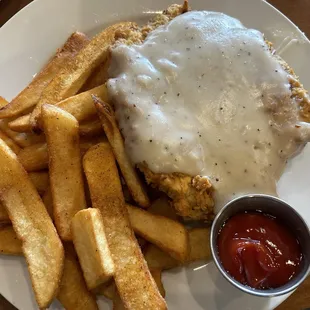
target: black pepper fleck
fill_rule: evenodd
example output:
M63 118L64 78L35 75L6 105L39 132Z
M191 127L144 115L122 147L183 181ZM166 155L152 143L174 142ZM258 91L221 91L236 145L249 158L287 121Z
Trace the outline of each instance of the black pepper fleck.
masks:
M150 139L149 142L152 143L152 141L154 140Z
M216 182L220 181L218 180L220 179L216 178Z

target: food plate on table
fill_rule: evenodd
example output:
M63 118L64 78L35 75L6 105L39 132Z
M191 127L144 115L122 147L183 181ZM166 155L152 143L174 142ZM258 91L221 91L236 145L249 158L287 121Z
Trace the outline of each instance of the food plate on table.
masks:
M81 31L90 37L107 27L121 21L129 22L126 26L131 27L130 22L137 22L141 25L147 24L150 19L173 3L162 0L155 3L149 0L141 1L116 1L112 2L73 0L65 1L35 1L12 18L0 31L0 38L5 44L0 56L0 95L10 101L31 81L51 57L57 48L61 47L71 34L76 31ZM61 156L78 157L79 151L72 142L82 136L80 145L83 155L91 144L101 143L98 148L92 148L83 159L83 165L90 190L90 198L94 205L100 204L98 182L101 178L94 171L95 164L100 165L100 154L113 159L113 155L101 139L87 138L101 130L100 122L86 122L77 129L76 121L70 114L47 104L40 99L43 106L40 120L41 106L37 106L32 113L12 122L11 126L21 132L27 131L29 123L33 132L26 137L10 131L5 132L18 144L14 151L11 144L12 150L17 153L23 148L22 152L25 160L25 149L44 142L43 129L46 136L49 150L49 164L51 184L51 193L53 197L55 224L59 235L63 241L72 240L70 227L61 212L67 205L62 200L61 191L70 190L70 186L75 188L76 193L71 193L79 200L74 209L66 210L66 216L72 212L72 216L88 203L80 189L82 185L81 168L79 161L70 164L73 168L66 170L66 162L60 160ZM287 297L261 298L248 295L236 289L223 278L212 262L199 261L184 267L175 268L164 272L162 276L166 295L165 299L170 309L273 309ZM265 39L273 43L273 47L295 72L306 89L310 89L310 77L307 64L310 47L308 39L284 16L266 2L257 0L207 1L194 0L189 3L192 10L200 10L221 12L240 20L244 26L264 32ZM308 206L310 199L308 187L310 177L306 172L310 167L310 150L308 144L299 155L289 161L277 185L277 192L280 197L294 207L306 221L310 222L310 212ZM80 101L94 100L102 123L132 197L140 206L145 207L149 202L139 182L129 169L126 161L121 155L118 143L113 144L117 139L118 128L113 121L113 110L99 99L106 96L106 89L98 87L85 95L78 95L79 100L69 100L74 108ZM36 304L25 262L22 258L9 256L0 256L0 293L20 309L34 309ZM134 231L149 241L155 243L177 260L186 261L182 245L183 226L171 219L167 231L174 228L180 242L179 248L175 251L177 244L171 245L168 234L162 234L163 244L159 245L155 235L150 232L140 223L151 219L144 212L129 205L128 210ZM75 237L84 220L91 226L84 225L91 231L99 228L94 223L100 220L100 214L84 214L80 218L76 218L73 234L74 243L84 272L86 262L81 259L83 252L77 243L89 242L86 236ZM88 43L82 34L75 34L74 44L65 45L58 53L55 61L60 66L65 66L66 60L72 58ZM32 171L31 181L36 185L37 176L35 172L47 167L46 150L36 148L39 161L22 163L28 172ZM61 260L61 247L57 236L52 230L48 214L42 211L42 215L55 249L55 257ZM47 96L54 96L55 102L61 101L59 106L79 118L77 110L70 111L68 101L62 100L68 97L58 91ZM9 163L15 169L13 175L26 182L30 192L35 190L11 155ZM112 159L109 163L112 171L110 183L106 180L106 185L114 189L113 193L117 193L121 186L118 178L113 177L113 173L118 173ZM196 219L201 219L200 211L188 213L184 212L184 203L180 206L175 206L179 214ZM109 246L116 265L122 264L120 247ZM65 270L70 270L74 261L71 247L66 247L66 257ZM66 182L67 188L63 189L58 181L63 177L63 170L68 179L79 180L79 187ZM105 269L106 275L99 277L99 281L108 281L114 273L111 263ZM108 85L111 96L125 89L124 84L119 91L113 82ZM203 214L203 220L210 221L212 215L208 208L213 205L211 201ZM113 30L123 40L127 34L120 25ZM85 92L97 85L94 79L83 85ZM136 242L129 241L127 249L130 255L135 252ZM149 181L155 176L145 167L140 167ZM100 308L106 308L108 301L100 296L98 303ZM135 154L131 159L136 163L149 160ZM10 196L3 195L2 200L10 211ZM96 284L87 277L87 288L96 288ZM170 74L171 64L164 63L161 68ZM149 223L157 227L162 225L161 218L156 216L157 221ZM117 219L118 225L126 227L126 219L120 216L121 220ZM64 144L69 153L56 153ZM62 308L58 302L54 302L49 308L54 309ZM148 88L148 79L142 76L141 84ZM157 291L153 297L160 305L162 301ZM122 98L128 103L132 98L125 93ZM13 208L9 214L15 226L15 218ZM40 208L41 204L38 194L34 204ZM5 230L9 237L14 239L14 232ZM22 229L17 231L19 236L27 237ZM38 246L43 246L42 240L36 235ZM48 205L48 195L43 194L43 201ZM120 56L120 61L126 70L126 61ZM127 60L136 52L129 49ZM98 62L88 63L88 67L98 66ZM31 265L32 256L24 253ZM137 264L145 267L137 255ZM162 88L159 74L157 87ZM105 253L109 252L106 248L97 246ZM2 121L1 130L8 130ZM55 126L60 136L55 136L54 128ZM6 148L2 146L2 152L9 154ZM104 225L109 226L109 221L104 218ZM158 279L158 273L153 273L154 280ZM3 184L12 182L6 177ZM251 56L252 50L247 50L247 56ZM115 214L106 212L112 219ZM38 273L32 280L41 278ZM114 277L122 279L123 273ZM274 72L278 73L278 67L273 67ZM156 172L156 165L149 165ZM238 23L228 19L227 23ZM39 223L36 219L32 219L34 224ZM153 144L153 137L147 141ZM214 177L213 183L220 181ZM152 292L154 284L147 292ZM57 295L61 301L65 297ZM175 165L181 170L186 168ZM222 204L228 201L226 196ZM197 132L199 139L202 132ZM126 237L131 236L128 230ZM177 97L183 98L176 92ZM144 93L145 99L150 100Z

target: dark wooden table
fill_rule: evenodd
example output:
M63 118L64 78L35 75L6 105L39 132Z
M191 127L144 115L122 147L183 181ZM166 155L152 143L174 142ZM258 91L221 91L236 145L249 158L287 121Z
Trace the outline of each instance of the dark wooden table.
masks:
M308 37L310 37L310 0L269 0L270 3L276 7L292 20L301 30L305 32ZM310 276L298 289L293 295L277 308L277 310L305 310L306 308L310 308ZM0 27L11 17L17 12L33 0L0 0ZM10 310L15 309L7 303L5 299L0 294L0 310Z

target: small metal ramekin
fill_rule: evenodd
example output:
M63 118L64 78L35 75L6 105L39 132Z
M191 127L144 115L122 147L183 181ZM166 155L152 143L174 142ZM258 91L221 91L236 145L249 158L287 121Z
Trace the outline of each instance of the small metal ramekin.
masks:
M210 237L211 252L215 263L222 275L233 285L242 291L249 294L262 297L272 297L286 294L297 288L302 282L303 282L310 270L310 234L308 226L304 220L298 212L284 201L272 196L260 194L254 194L252 195L246 195L235 199L226 204L220 212L216 216L212 225ZM245 211L259 211L274 216L291 230L292 232L297 238L300 244L303 257L300 270L288 283L278 288L262 290L252 288L242 284L236 280L226 271L222 265L218 252L217 240L219 232L227 220L234 215Z

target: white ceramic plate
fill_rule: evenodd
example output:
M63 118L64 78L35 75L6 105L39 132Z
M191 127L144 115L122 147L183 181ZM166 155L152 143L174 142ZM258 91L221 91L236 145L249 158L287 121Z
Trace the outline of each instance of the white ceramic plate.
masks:
M34 75L73 31L79 30L91 35L108 25L119 20L129 20L141 22L147 21L154 13L167 7L174 0L109 0L37 0L25 8L0 29L0 94L9 100L28 84ZM206 265L202 262L192 266L165 273L163 279L166 290L169 309L197 310L201 309L216 310L244 310L249 309L266 310L272 309L284 300L286 296L269 299L259 298L247 295L237 290L224 280L216 269L213 263ZM310 43L304 35L284 16L264 1L258 0L190 0L192 9L221 11L239 19L247 26L258 29L264 33L268 39L275 43L276 48L287 38L296 39L282 55L285 60L295 69L306 88L310 89L310 72L309 67ZM279 196L292 204L310 223L310 193L309 189L310 179L310 145L297 157L291 161L279 183L278 188ZM4 257L0 256L0 293L18 308L23 310L36 309L36 305L32 291L25 262L22 258ZM107 308L103 297L99 302L102 309ZM50 309L62 309L56 301Z

